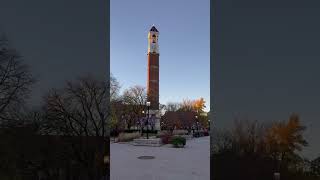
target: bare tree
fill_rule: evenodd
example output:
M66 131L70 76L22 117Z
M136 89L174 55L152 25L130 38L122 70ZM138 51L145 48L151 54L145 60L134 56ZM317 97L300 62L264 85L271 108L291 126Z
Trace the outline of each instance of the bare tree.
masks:
M23 63L23 59L17 52L17 51L9 47L8 42L4 36L0 40L0 125L11 120L15 120L17 117L17 112L21 109L23 105L25 100L29 95L31 86L35 81L28 69L27 65Z
M104 137L106 136L105 127L109 112L107 107L108 103L108 96L109 90L106 82L97 80L90 76L80 78L75 82L68 82L65 88L60 90L52 89L45 98L45 105L46 119L50 122L49 127L52 127L56 134L70 135L75 136L91 136Z
M93 178L106 173L106 166L103 166L103 160L106 155L109 144L108 135L106 125L106 121L110 116L110 112L108 108L109 100L109 90L108 83L103 80L96 79L91 76L85 76L73 82L67 82L65 88L61 89L52 89L44 99L45 103L44 108L44 120L41 124L42 126L41 130L44 130L52 135L57 135L65 137L71 137L75 139L80 139L80 141L68 141L66 144L72 151L69 157L81 164L88 176ZM101 143L93 147L90 145L89 141L96 140Z
M138 124L139 119L144 116L143 111L145 111L147 96L145 88L141 86L134 86L124 91L122 98L124 106L124 110L125 112L123 114L126 121L127 129L128 127L129 130L132 125Z
M179 103L172 102L168 102L165 109L167 110L165 111L178 111L180 108L181 104Z
M190 111L194 111L196 110L194 105L195 101L193 100L185 99L181 102L180 106L179 111L188 111L192 112Z
M120 88L121 88L119 83L115 77L114 77L112 73L110 76L110 102L116 101L119 97L119 92Z
M216 129L213 131L213 135L212 137L213 141L211 148L211 153L218 153L228 151L232 148L233 140L231 131L226 130L222 130Z
M233 146L237 152L242 153L248 154L259 153L264 153L265 149L264 141L265 139L266 129L265 124L258 123L257 121L253 121L245 119L235 119L234 124L232 131L234 141Z

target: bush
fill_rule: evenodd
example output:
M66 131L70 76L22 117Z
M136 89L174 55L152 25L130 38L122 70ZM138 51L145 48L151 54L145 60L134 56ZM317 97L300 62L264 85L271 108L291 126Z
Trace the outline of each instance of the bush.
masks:
M182 147L186 145L186 138L179 136L173 136L171 139L171 144L173 144L173 146L177 148L178 147Z
M169 144L170 142L170 138L171 140L172 134L170 132L166 131L160 131L160 133L156 136L159 138L160 138L163 144Z
M120 133L118 137L118 141L121 142L125 142L132 141L132 140L140 137L140 133L138 132L134 133Z
M163 134L165 135L160 135L161 140L163 144L169 144L171 140L172 136L173 135L167 134Z

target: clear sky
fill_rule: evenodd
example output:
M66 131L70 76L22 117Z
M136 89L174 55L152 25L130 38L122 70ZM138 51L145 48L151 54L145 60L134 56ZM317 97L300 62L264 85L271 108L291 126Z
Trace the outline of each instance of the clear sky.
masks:
M140 0L136 1L130 0L111 0L111 13L110 26L111 30L110 39L110 58L111 72L118 80L122 86L122 90L134 85L139 85L146 86L147 72L147 35L153 23L159 31L160 71L160 103L165 104L168 102L180 102L185 98L194 99L202 97L207 101L207 110L210 109L210 23L210 15L209 0Z

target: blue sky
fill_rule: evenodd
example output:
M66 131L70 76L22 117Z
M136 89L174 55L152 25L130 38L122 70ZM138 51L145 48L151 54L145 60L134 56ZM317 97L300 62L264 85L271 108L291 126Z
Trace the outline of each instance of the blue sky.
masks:
M153 23L159 31L160 69L160 103L165 104L168 102L179 102L186 98L191 99L195 99L201 97L205 98L208 111L210 108L210 16L209 0L139 0L135 1L131 0L111 0L111 33L110 37L111 53L110 58L111 68L111 72L118 80L122 86L122 90L134 85L146 86L147 72L147 34Z

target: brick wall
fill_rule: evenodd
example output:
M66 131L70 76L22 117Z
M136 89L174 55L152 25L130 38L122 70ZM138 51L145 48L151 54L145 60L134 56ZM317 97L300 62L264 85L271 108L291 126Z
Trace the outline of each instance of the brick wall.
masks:
M151 103L150 109L157 110L159 109L159 54L153 53L149 53L148 56L148 68L147 73L148 71L147 82L147 89L148 101L152 102Z

